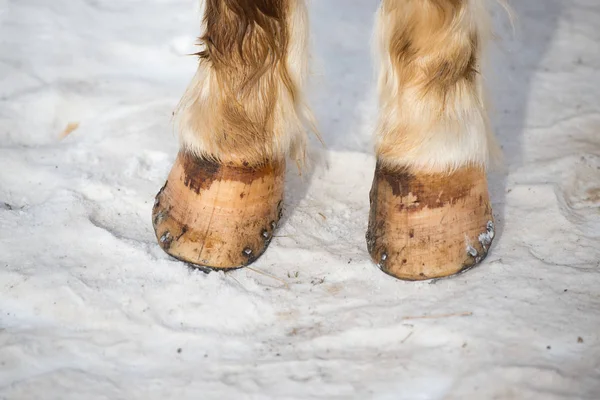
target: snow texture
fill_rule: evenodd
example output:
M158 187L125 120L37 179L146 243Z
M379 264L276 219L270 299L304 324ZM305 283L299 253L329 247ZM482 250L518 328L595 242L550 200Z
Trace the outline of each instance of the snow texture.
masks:
M513 1L517 19L515 32L499 7L494 16L498 36L487 79L494 105L494 126L505 153L505 167L489 176L495 215L495 240L487 260L477 268L451 279L417 283L401 282L381 273L369 260L365 243L369 192L374 166L371 137L376 109L369 43L377 0L313 0L310 9L315 58L311 98L328 148L313 144L313 169L301 177L289 169L284 220L267 253L253 267L228 274L194 271L168 257L158 246L149 220L155 194L163 184L178 150L170 116L195 69L193 41L199 30L197 0L0 0L0 399L226 399L230 398L519 399L598 399L600 395L600 139L600 3L596 0Z

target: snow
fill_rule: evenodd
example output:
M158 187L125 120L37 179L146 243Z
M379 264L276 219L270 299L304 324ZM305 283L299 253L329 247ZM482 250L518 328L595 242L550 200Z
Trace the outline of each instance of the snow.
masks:
M198 31L198 4L193 0L0 0L0 309L0 399L333 398L420 399L597 399L600 392L600 79L600 4L595 0L514 1L517 19L515 32L499 8L495 9L497 39L488 79L495 111L492 119L505 154L504 167L489 176L496 221L495 240L487 260L477 268L453 278L423 283L400 282L382 273L369 261L364 238L368 214L368 196L374 165L370 135L376 110L369 46L373 15L379 0L313 0L311 7L315 70L311 98L328 148L313 143L313 168L301 177L289 169L284 220L267 253L251 268L227 274L195 272L168 257L157 245L149 219L155 194L162 185L178 151L170 115L194 71L193 43ZM78 128L60 139L68 125Z

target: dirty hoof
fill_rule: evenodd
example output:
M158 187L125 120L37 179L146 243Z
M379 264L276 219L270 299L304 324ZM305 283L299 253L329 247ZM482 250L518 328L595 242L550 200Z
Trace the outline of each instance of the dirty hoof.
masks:
M242 267L250 264L263 254L272 238L273 232L280 217L283 194L283 184L285 168L282 162L254 168L248 166L226 165L202 159L184 152L180 152L164 186L157 195L153 210L153 224L158 242L165 252L178 259L198 266L216 269L232 269Z
M397 278L407 280L422 280L450 276L474 267L485 258L494 237L494 226L485 170L474 167L464 167L452 173L429 174L389 169L378 163L370 195L371 206L367 236L368 249L374 262L385 272Z

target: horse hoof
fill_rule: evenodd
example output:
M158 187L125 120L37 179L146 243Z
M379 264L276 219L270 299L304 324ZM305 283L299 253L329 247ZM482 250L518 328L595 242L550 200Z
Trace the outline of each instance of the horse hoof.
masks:
M453 172L430 174L403 169L391 169L378 162L370 195L371 204L367 240L368 249L373 260L381 270L394 277L405 280L422 280L445 277L459 273L474 267L486 257L494 237L494 224L484 168L464 167Z
M285 165L281 162L268 164L258 167L217 163L184 152L180 152L165 184L156 197L152 218L154 228L159 244L165 252L178 259L198 266L221 270L229 270L249 265L264 253L270 242L282 212Z

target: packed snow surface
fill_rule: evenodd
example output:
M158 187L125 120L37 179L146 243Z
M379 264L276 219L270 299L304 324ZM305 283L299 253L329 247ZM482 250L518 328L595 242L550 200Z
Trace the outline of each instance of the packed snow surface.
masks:
M369 44L377 0L312 0L310 8L314 55L310 96L327 148L313 141L312 169L301 176L289 168L284 219L267 253L250 270L204 274L168 257L156 243L150 219L154 196L162 185L178 151L171 115L195 69L194 41L199 32L199 7L196 0L0 0L0 399L227 399L231 398L518 399L599 399L600 391L600 3L596 0L514 1L515 30L500 7L494 7L495 37L488 74L494 127L505 154L504 166L489 175L497 229L492 250L482 266L450 279L417 283L398 281L382 273L370 262L365 243L369 192L374 166L371 139L376 108Z

